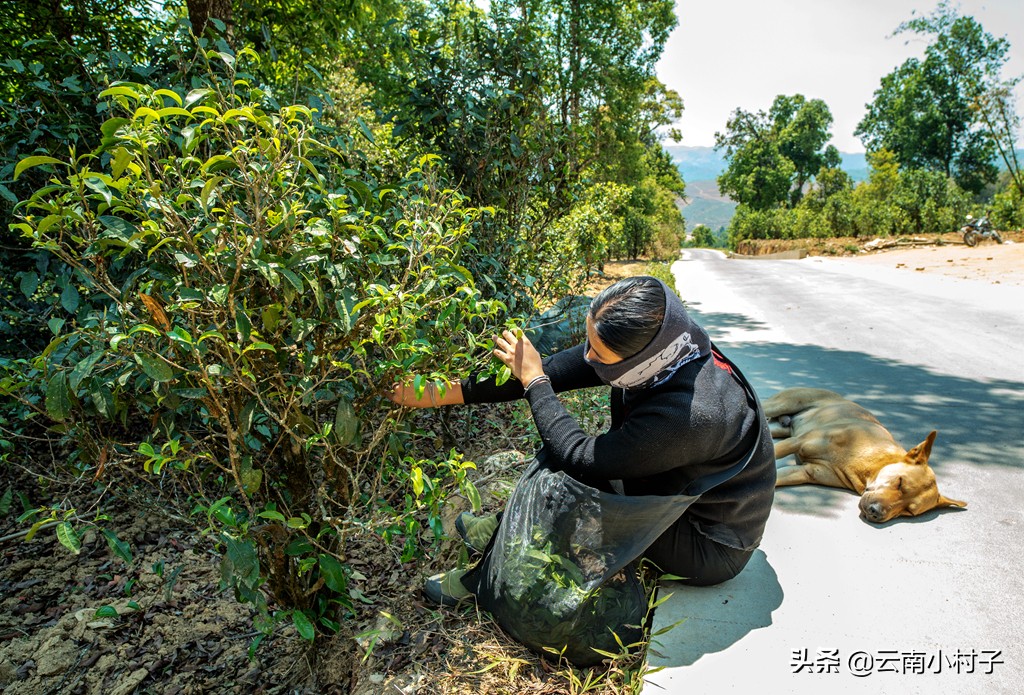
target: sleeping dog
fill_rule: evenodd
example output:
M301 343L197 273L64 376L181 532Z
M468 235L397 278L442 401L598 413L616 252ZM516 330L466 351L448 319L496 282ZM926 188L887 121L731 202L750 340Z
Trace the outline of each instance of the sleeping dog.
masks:
M897 444L892 436L869 411L831 391L811 388L789 388L765 400L763 404L775 442L775 456L777 460L793 454L797 465L779 468L776 486L810 483L850 489L862 495L859 505L863 518L875 523L883 523L897 516L915 516L937 507L965 507L967 503L944 497L939 493L934 473L927 463L936 434L933 430L924 441L909 451Z

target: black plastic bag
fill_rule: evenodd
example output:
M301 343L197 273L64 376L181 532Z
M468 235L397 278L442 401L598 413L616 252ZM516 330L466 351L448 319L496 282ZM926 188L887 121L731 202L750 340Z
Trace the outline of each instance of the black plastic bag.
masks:
M649 604L639 582L635 560L703 494L740 473L761 450L763 411L754 391L739 369L713 347L716 357L727 364L747 395L748 404L758 412L755 442L741 458L728 467L692 481L679 495L628 496L592 487L547 465L543 448L527 468L508 501L502 519L479 564L464 575L462 582L509 635L541 654L561 655L579 667L594 666L607 657L600 652L618 654L641 640Z
M527 646L552 658L561 655L579 667L593 666L607 657L598 651L615 654L640 641L649 604L638 579L635 561L700 495L648 496L626 496L596 489L545 465L543 450L523 474L507 504L501 522L479 564L463 577L463 584L476 595L478 604L490 613L506 632Z

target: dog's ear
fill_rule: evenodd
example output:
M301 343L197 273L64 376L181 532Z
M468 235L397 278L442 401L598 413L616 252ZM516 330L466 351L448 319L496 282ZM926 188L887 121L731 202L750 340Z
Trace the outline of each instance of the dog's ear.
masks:
M931 452L932 446L938 432L933 430L922 443L910 450L906 455L904 460L909 464L914 465L920 465L927 464Z
M938 501L935 507L953 507L964 508L967 506L967 502L946 498L940 492Z

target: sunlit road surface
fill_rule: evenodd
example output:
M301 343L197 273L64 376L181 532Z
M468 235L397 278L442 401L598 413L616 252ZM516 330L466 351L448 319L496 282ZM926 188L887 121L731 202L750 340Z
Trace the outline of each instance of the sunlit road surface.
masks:
M661 590L674 595L656 611L655 631L681 620L685 623L658 638L649 665L664 669L648 677L644 693L900 693L1024 693L1024 651L1020 646L1024 616L1024 582L1020 555L1024 537L1024 289L914 274L833 259L738 260L710 251L691 251L672 267L681 294L693 316L708 329L717 345L740 366L763 398L786 386L810 386L832 389L868 407L907 449L922 441L931 429L939 430L931 459L943 495L969 502L966 510L935 511L876 527L859 518L855 493L812 486L779 489L763 542L746 569L735 579L717 587L695 589L668 582Z

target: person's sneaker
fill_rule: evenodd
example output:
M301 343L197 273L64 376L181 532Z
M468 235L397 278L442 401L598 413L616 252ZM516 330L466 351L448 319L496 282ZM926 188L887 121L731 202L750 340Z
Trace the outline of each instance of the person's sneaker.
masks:
M461 581L462 576L466 573L467 569L458 569L432 576L425 581L423 592L426 598L436 604L444 606L455 606L466 600L473 598L473 594L465 588Z
M500 513L478 517L469 512L463 512L455 519L455 527L467 548L477 553L483 553L497 528L500 520Z

